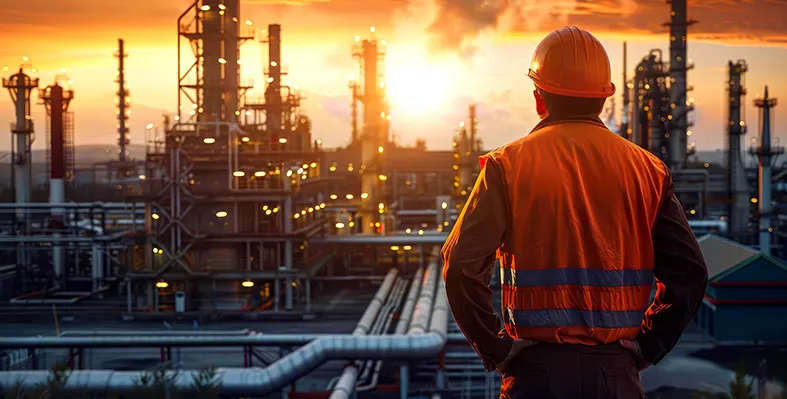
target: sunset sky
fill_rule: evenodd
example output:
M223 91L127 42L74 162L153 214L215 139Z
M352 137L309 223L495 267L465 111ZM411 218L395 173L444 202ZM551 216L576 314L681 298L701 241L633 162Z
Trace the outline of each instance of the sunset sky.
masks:
M358 71L350 50L354 35L370 36L369 27L376 27L376 37L387 41L386 75L392 102L392 128L401 144L412 145L416 138L425 138L430 149L450 148L452 135L470 103L478 103L480 133L489 149L527 133L537 120L532 99L532 84L525 76L535 43L548 31L571 23L594 32L610 53L616 86L622 87L622 41L629 41L628 60L630 70L652 48L668 49L667 28L660 25L668 19L669 6L662 0L495 0L243 0L241 18L252 20L258 31L270 23L283 24L283 56L289 60L289 80L305 94L304 111L312 118L314 138L322 138L328 147L344 145L350 134L348 76ZM177 110L177 18L191 3L181 0L29 0L5 2L0 18L0 65L11 68L2 76L8 78L26 55L37 68L42 87L52 83L55 73L66 67L76 95L71 109L75 111L77 144L112 144L116 138L114 98L117 38L125 38L127 50L127 80L132 99L131 144L143 144L146 123L160 123L161 114ZM749 63L747 114L751 136L759 124L751 101L769 85L772 96L787 98L787 24L783 17L787 0L689 0L689 15L700 22L689 29L689 56L697 67L688 74L697 108L692 138L700 150L723 147L727 60L745 59ZM262 46L253 40L242 47L243 76L262 83ZM0 129L8 129L14 112L7 92L0 94ZM776 108L777 134L787 145L787 103ZM35 105L33 115L39 130L35 148L44 147L44 106ZM480 3L501 4L493 9L473 5ZM0 150L7 150L11 140L0 140Z

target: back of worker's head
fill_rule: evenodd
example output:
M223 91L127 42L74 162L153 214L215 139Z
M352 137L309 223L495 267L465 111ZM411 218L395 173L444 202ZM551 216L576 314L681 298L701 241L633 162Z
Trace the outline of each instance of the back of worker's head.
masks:
M571 26L551 32L536 47L528 74L536 86L535 94L538 114L543 118L550 114L559 114L564 116L583 115L597 115L601 113L606 98L615 94L615 86L611 81L610 63L607 53L600 41L587 31Z

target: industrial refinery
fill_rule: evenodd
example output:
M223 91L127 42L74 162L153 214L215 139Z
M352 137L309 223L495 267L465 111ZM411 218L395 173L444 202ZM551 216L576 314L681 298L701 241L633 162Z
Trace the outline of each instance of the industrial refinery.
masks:
M179 373L171 383L186 389L203 365L219 367L221 397L319 398L383 397L486 398L498 395L501 379L497 373L487 373L452 318L445 295L439 253L480 173L478 157L488 151L476 104L464 104L464 119L447 151L428 150L425 141L402 147L393 137L385 74L386 44L373 29L365 36L356 36L346 56L358 65L347 89L351 95L351 141L344 147L328 148L312 134L313 123L300 91L286 83L287 68L282 55L288 26L271 24L261 29L244 22L240 0L195 0L177 19L178 76L176 105L158 122L147 125L142 159L130 156L131 82L125 69L134 45L117 39L116 80L105 83L115 90L117 123L116 157L92 166L91 188L77 185L75 113L69 105L81 100L65 69L51 82L38 81L36 68L28 62L7 69L1 83L11 96L0 107L14 109L10 163L13 200L0 205L0 328L0 379L0 392L19 380L27 388L47 381L52 365L62 363L72 369L67 388L94 391L129 389L146 369L161 364ZM691 24L686 0L672 0L665 4L667 54L656 48L624 68L618 85L623 101L606 123L614 132L657 155L671 168L678 195L708 263L710 286L695 321L666 363L643 372L645 391L727 386L733 371L743 361L761 391L787 383L787 366L763 354L783 354L787 343L787 212L787 168L783 167L772 114L780 93L762 87L762 97L748 97L746 60L730 60L727 66L726 96L725 162L713 163L698 158L690 137L695 105L690 93L688 46ZM254 44L265 48L263 85L242 79L241 47ZM31 144L45 135L47 182L36 184ZM752 101L759 110L757 131L749 131L744 110ZM692 356L697 352L710 353L719 348L737 353L734 360ZM690 370L713 364L716 370L694 378ZM47 120L32 120L33 107L45 107ZM46 187L48 201L33 199L36 186ZM247 94L254 88L265 90L261 99ZM500 279L493 274L491 287L499 292Z

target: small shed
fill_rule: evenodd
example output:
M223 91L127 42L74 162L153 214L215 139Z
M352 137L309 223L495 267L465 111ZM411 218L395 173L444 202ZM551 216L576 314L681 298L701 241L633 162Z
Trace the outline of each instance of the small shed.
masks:
M695 323L719 344L787 343L787 265L783 262L749 247L722 237L710 234L702 237L698 240L708 268L709 281L705 297L695 317Z

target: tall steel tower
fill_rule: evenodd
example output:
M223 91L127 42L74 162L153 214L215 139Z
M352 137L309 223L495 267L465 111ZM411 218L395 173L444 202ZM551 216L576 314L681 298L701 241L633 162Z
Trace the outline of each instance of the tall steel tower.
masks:
M728 156L727 160L728 170L727 182L728 200L729 232L733 238L745 234L748 228L750 214L749 189L742 157L741 146L741 137L746 134L746 126L744 116L743 97L747 94L744 85L744 74L749 70L746 61L740 59L736 62L729 61L728 66L729 70L728 75L728 113L727 142Z
M668 165L673 169L684 168L687 158L687 131L690 125L688 121L688 114L693 108L688 102L687 93L690 89L687 83L687 71L693 67L687 60L687 33L688 27L697 21L688 20L688 13L687 0L666 0L671 6L670 21L664 24L670 28L670 59L669 63L670 71L670 113L668 117L669 141L669 160Z
M759 221L759 242L760 252L769 256L771 249L771 236L773 229L771 225L772 221L772 163L777 158L773 155L783 154L784 148L773 146L771 142L771 109L777 105L777 99L769 97L768 87L766 86L763 98L755 99L754 106L760 109L760 129L759 146L752 149L752 152L758 156L759 162L759 187L760 197L758 201Z
M175 120L182 124L200 122L235 121L240 113L240 93L246 89L240 87L239 46L244 42L254 38L254 29L251 21L239 21L239 0L196 0L180 17L178 23L178 59L179 93L178 100L179 112ZM182 55L181 49L187 46L193 50L191 56Z
M44 103L50 119L51 148L50 153L50 202L53 206L65 203L65 188L64 181L66 169L66 153L65 128L66 114L71 101L74 97L74 90L65 90L57 82L39 93ZM64 253L61 245L54 244L52 262L56 281L60 282L64 275ZM52 207L52 229L56 231L62 229L63 208Z
M118 99L118 159L122 162L127 160L127 150L129 143L128 117L130 114L130 101L129 92L126 87L124 62L128 55L124 51L124 41L118 38L118 51L115 55L118 60L118 71L116 81L118 84L118 89L117 93Z
M364 105L363 122L360 139L361 143L362 192L367 194L366 198L362 198L361 212L362 216L362 232L367 233L380 232L384 231L381 220L379 216L385 212L385 205L383 201L383 194L387 178L383 166L383 160L385 149L389 142L388 137L388 122L389 118L383 70L385 51L381 47L385 43L374 38L360 40L356 35L353 56L358 59L360 68L359 81L362 88L361 94L356 92L358 100ZM372 27L370 30L373 35L376 29Z
M32 90L38 87L39 80L32 78L24 73L24 68L29 66L23 65L16 74L12 75L9 79L3 79L3 87L8 89L15 108L16 121L11 125L12 137L12 154L13 184L15 192L15 203L20 204L30 204L32 174L31 167L31 148L33 140L34 126L31 116L31 100ZM24 208L19 207L16 213L16 229L19 235L27 235L30 231L30 223L29 216ZM20 243L17 252L17 276L23 277L24 269L30 262L28 249L25 243ZM20 289L26 290L25 284L22 283Z

